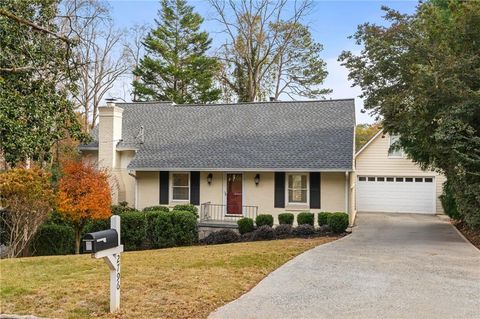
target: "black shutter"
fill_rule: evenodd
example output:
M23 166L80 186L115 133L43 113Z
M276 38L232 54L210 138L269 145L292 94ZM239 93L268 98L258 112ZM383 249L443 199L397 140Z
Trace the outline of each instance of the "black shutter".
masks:
M285 206L285 172L275 172L274 185L275 183L274 198L274 207L277 208L284 208Z
M190 189L190 203L194 205L200 205L200 172L196 171L192 171L190 174L190 184L191 182Z
M167 171L160 171L160 195L160 199L159 203L168 205L169 203L169 172Z
M321 208L320 193L320 185L321 173L319 172L310 172L310 208Z

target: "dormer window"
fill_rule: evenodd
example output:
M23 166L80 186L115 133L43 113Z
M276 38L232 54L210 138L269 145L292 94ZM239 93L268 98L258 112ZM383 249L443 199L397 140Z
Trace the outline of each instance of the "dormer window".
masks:
M392 150L392 145L398 141L399 140L399 136L397 135L392 135L394 136L390 136L390 141L389 146L388 157L395 158L403 158L404 156L403 150L401 149L396 149Z

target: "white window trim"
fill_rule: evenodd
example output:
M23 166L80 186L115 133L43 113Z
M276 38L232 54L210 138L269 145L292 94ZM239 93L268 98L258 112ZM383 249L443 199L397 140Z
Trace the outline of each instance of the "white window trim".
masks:
M286 205L289 206L309 206L310 200L309 196L310 192L309 177L310 174L307 172L296 172L294 173L286 173L285 184L285 193ZM306 198L306 202L300 202L302 203L296 202L290 202L289 199L289 189L288 185L289 177L292 175L306 175L307 181L307 185L306 192L307 190Z
M390 134L389 139L389 147L387 153L388 151L388 158L399 159L403 159L404 157L404 153L402 149L399 149L400 155L394 155L390 153L390 148L392 144L392 137ZM393 137L395 137L394 135Z
M176 172L170 172L169 181L169 202L172 203L180 203L178 202L185 203L190 203L191 182L191 177L190 172L180 172L174 171ZM188 174L188 199L184 200L178 199L173 199L173 175L176 174Z

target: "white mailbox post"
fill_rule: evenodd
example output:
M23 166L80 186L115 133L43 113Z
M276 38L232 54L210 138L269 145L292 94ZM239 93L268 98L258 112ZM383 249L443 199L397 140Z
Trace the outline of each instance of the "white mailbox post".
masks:
M104 231L88 234L86 234L84 238L85 246L84 252L92 251L91 257L96 259L103 258L110 270L110 312L116 312L120 307L120 261L120 253L123 252L123 245L120 244L120 216L114 215L110 218L111 224L111 230L115 230L118 237L113 239L117 244L113 247L101 250L111 238L107 236L113 232L111 231Z

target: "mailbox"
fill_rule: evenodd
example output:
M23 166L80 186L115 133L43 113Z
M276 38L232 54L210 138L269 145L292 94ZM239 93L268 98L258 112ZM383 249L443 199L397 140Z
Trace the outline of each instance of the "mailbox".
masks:
M118 238L118 232L114 229L105 230L91 233L85 234L82 240L82 247L84 253L95 253L104 250L117 247L119 245Z

